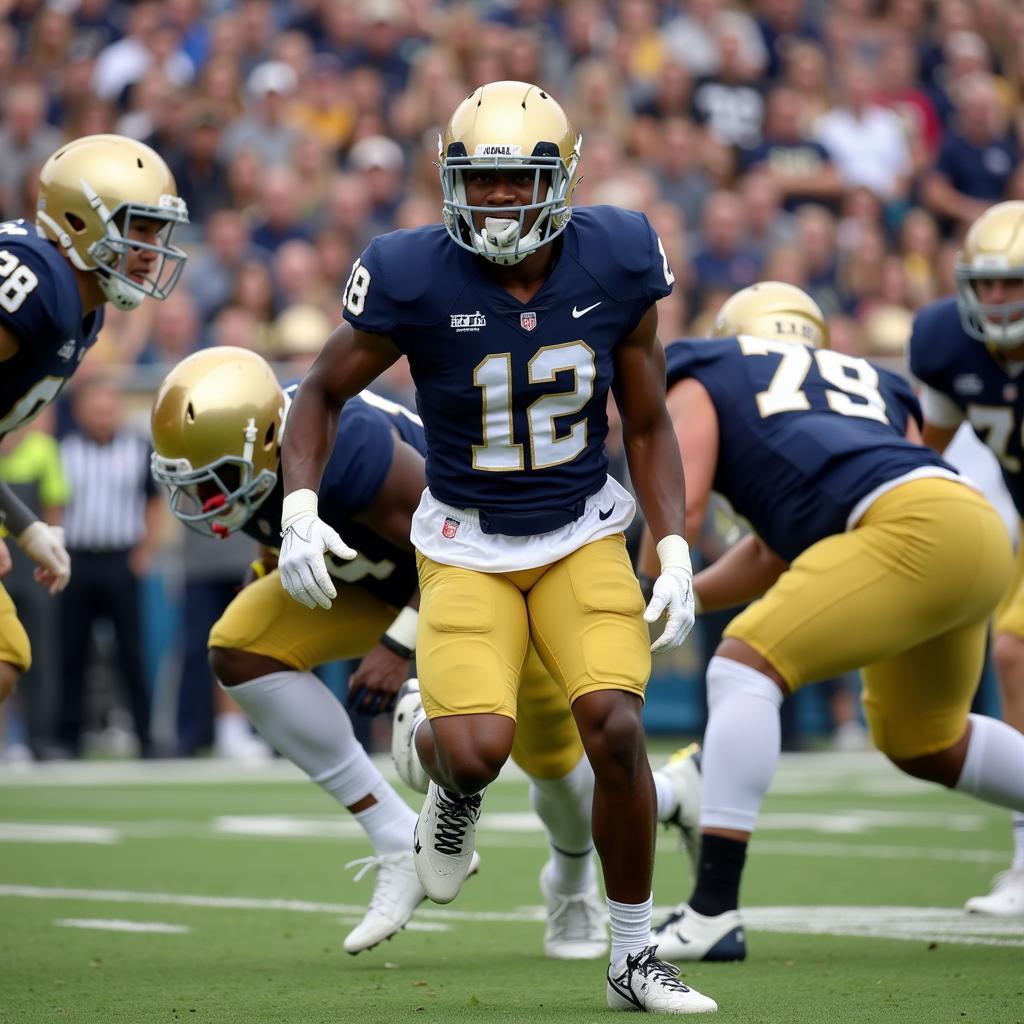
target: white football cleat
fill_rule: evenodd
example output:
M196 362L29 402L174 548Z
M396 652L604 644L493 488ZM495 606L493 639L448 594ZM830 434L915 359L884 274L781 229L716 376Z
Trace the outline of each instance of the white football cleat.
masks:
M659 956L668 961L738 961L746 958L745 935L739 910L732 910L716 916L704 916L694 911L686 902L676 908L664 921L652 930L652 940L657 946Z
M431 780L422 767L414 742L414 734L417 727L426 717L419 691L418 679L408 679L399 690L392 721L391 754L397 773L404 783L416 792L426 794Z
M606 907L601 899L596 880L584 891L570 894L556 891L548 879L550 862L546 862L540 874L540 887L545 901L547 916L544 940L545 954L548 958L566 960L590 960L605 957L608 949L608 934L606 920Z
M427 797L414 828L413 854L417 875L426 894L434 902L444 904L451 902L457 895L471 869L474 853L475 831L480 815L483 792L471 796L463 797L443 789L431 780L428 790Z
M367 913L357 926L344 939L344 950L353 955L372 948L404 928L418 905L425 900L426 895L417 877L411 851L362 858L349 862L345 868L360 867L353 880L358 881L372 868L376 868L376 880Z
M965 909L972 913L1003 917L1024 916L1024 867L1009 869L998 874L988 895L970 898L965 905Z
M708 1013L718 1011L718 1005L714 1000L688 987L679 980L679 969L657 958L655 946L651 945L635 955L627 957L625 970L613 978L610 966L607 975L607 1000L609 1008L616 1010L679 1014Z
M690 860L692 876L696 878L699 861L701 837L700 820L702 796L702 781L700 761L701 749L699 744L694 743L674 753L666 764L655 772L669 783L677 800L676 812L663 823L679 829L682 847Z
M360 867L353 880L358 881L373 867L378 874L366 916L344 939L344 950L353 955L371 949L384 940L389 940L406 926L417 906L427 898L417 876L412 852L365 857L347 863L345 868ZM479 855L474 852L468 875L477 873L480 861Z

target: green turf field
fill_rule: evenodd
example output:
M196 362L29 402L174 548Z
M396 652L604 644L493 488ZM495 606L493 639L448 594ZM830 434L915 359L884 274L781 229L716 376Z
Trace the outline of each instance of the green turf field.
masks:
M365 908L373 878L354 883L345 863L370 852L361 835L331 801L284 762L254 769L201 761L44 766L26 774L0 770L0 1022L185 1022L189 1024L334 1024L338 1022L580 1022L618 1019L604 1008L603 962L567 964L544 960L538 874L546 854L521 781L511 776L490 787L478 840L482 869L449 908L425 904L405 933L354 959L341 952L341 939ZM745 884L750 959L743 965L686 966L683 978L719 1001L721 1023L1024 1024L1024 923L970 917L959 910L966 897L987 891L993 873L1007 865L1009 845L1008 814L904 779L874 755L792 755L785 758L754 843ZM663 909L689 894L687 869L668 832L660 840L654 904Z

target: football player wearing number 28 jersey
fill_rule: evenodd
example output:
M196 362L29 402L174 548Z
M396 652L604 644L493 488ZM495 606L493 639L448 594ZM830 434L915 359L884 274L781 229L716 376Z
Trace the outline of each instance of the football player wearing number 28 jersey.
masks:
M188 222L185 203L177 194L173 176L160 156L143 143L117 135L93 135L74 140L59 148L41 167L36 223L20 220L0 223L0 437L25 425L56 397L96 339L103 322L103 306L108 301L125 310L136 308L147 295L163 300L178 281L186 255L170 243L175 225ZM55 594L67 585L71 569L61 530L43 523L0 482L0 516L17 543L37 563L36 580ZM30 643L7 593L0 586L0 704L8 696L31 661Z
M655 799L640 717L652 653L680 645L693 623L690 558L683 536L683 474L664 394L664 357L657 336L656 301L669 293L674 281L660 242L643 215L606 207L570 211L581 143L556 100L538 87L517 81L482 85L455 110L438 147L445 224L381 235L356 261L344 294L344 323L333 333L296 393L283 446L285 489L279 566L283 587L303 604L328 606L336 594L323 560L326 549L345 559L355 553L318 515L317 493L341 407L404 354L409 360L426 437L426 487L412 523L421 594L415 649L426 721L415 732L416 751L432 781L412 839L417 872L428 896L440 903L453 900L468 869L484 788L497 776L514 743L518 683L530 642L566 694L595 774L593 832L604 873L613 942L605 994L613 1009L682 1013L714 1011L715 1002L679 982L677 970L657 959L650 937ZM634 500L607 472L608 391L617 399L630 475L661 555L661 569L647 610L626 552L623 531L634 515ZM668 611L667 625L652 646L646 624Z

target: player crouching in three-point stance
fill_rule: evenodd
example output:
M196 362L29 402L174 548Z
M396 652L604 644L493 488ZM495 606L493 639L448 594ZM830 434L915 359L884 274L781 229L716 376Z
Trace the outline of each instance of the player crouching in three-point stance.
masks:
M1010 541L997 511L933 451L917 444L921 410L908 382L894 373L829 349L823 315L811 298L792 286L768 282L741 291L725 303L716 320L713 340L675 342L666 349L670 408L687 471L687 522L700 523L710 490L719 491L755 530L694 579L698 607L709 611L754 601L730 623L706 673L709 711L701 762L703 776L702 841L694 893L655 932L660 954L674 960L741 959L746 955L737 895L748 841L777 764L780 745L779 708L786 695L809 683L863 667L864 708L874 744L901 770L1003 806L1024 809L1024 736L995 719L969 714L984 659L988 618L1006 588L1010 572Z
M186 204L177 194L174 178L162 158L144 143L117 135L92 135L62 145L40 168L36 224L22 219L0 224L0 437L29 423L60 392L96 339L103 323L103 306L109 301L122 311L136 308L147 295L163 300L178 282L186 254L171 244L174 227L188 222ZM41 522L6 486L0 483L0 517L21 548L38 564L35 578L53 594L65 588L72 569L61 530ZM0 586L0 705L32 662L29 641L7 592Z
M669 293L673 279L659 241L644 216L606 207L579 210L569 219L580 144L560 106L545 91L524 82L498 82L480 87L457 108L441 140L439 157L445 224L382 235L357 259L346 287L344 317L296 393L282 450L286 492L282 516L281 579L288 592L304 603L329 605L336 592L323 564L325 549L344 559L354 551L318 517L317 493L341 407L403 354L408 358L427 435L426 487L412 523L421 594L416 650L423 703L430 723L415 731L417 752L432 781L414 832L416 870L429 897L443 903L455 898L468 867L483 790L497 776L513 745L520 676L530 643L567 695L595 776L593 834L604 872L613 939L606 998L613 1008L680 1013L713 1011L717 1004L680 983L677 970L657 959L650 935L655 798L640 718L651 648L640 590L621 534L634 514L633 498L606 473L607 398L613 388L621 414L628 467L663 562L646 618L670 617L654 651L681 644L692 623L690 561L682 529L683 475L664 399L664 360L656 332L656 300Z

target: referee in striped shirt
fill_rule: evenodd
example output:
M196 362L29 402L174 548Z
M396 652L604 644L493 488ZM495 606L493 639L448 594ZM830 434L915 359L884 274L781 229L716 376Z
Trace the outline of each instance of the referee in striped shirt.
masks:
M150 698L143 668L139 606L139 576L146 570L153 548L160 505L158 489L149 474L149 441L125 425L121 397L113 382L99 376L78 381L73 391L72 408L76 428L61 440L61 456L72 494L64 516L65 537L72 564L72 580L62 596L61 613L62 641L62 697L59 707L58 742L71 757L80 755L90 639L94 622L102 618L110 621L116 635L117 663L142 756L151 756Z

